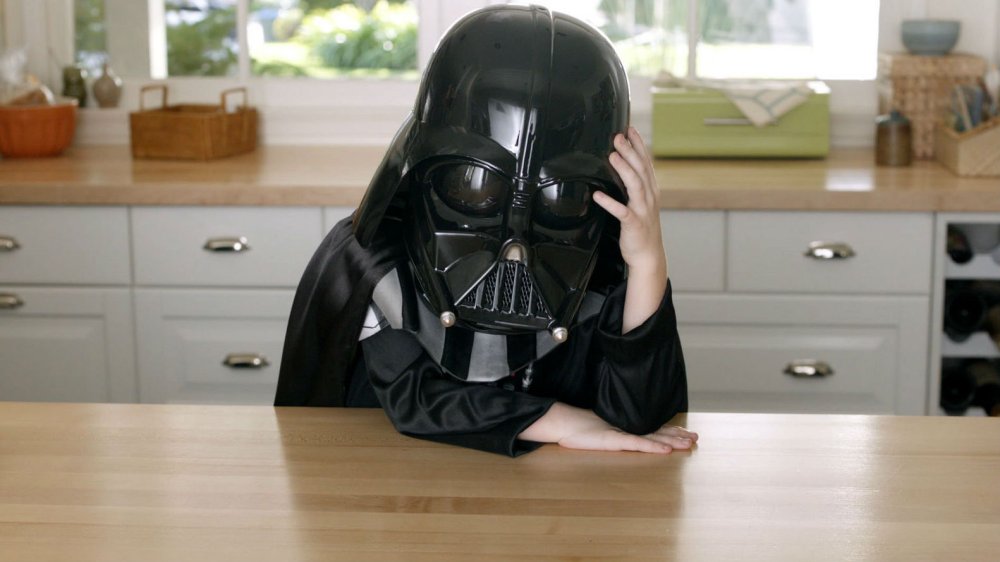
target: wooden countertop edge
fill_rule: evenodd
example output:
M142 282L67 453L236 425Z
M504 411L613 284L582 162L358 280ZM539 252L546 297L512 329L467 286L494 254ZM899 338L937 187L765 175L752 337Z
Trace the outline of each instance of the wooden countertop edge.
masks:
M321 186L245 186L229 184L159 183L147 186L121 185L90 186L66 184L22 185L0 185L0 205L81 206L276 206L281 207L356 206L364 195L365 187ZM995 197L988 197L989 191L966 191L958 192L924 189L905 192L853 191L801 191L789 189L694 189L674 188L661 190L661 208L667 210L734 210L896 212L1000 212L1000 186Z

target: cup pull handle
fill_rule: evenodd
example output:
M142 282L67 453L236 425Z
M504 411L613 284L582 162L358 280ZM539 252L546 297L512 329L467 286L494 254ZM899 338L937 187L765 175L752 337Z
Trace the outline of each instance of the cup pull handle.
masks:
M22 307L25 303L18 295L10 293L2 293L0 296L0 310L13 310Z
M21 247L19 243L16 238L7 236L0 236L0 252L11 252L16 250Z
M264 355L257 353L231 353L226 356L221 364L234 369L262 369L270 365L269 361Z
M251 250L247 238L242 237L233 237L213 238L206 241L203 247L205 250L213 252L228 252L239 253Z
M847 259L855 256L857 254L850 245L842 242L835 242L831 243L819 241L813 241L809 246L804 256L819 260L830 260Z
M789 363L785 368L783 372L787 375L798 378L816 379L828 377L834 374L834 371L828 363L818 360L809 359L807 360L796 360Z

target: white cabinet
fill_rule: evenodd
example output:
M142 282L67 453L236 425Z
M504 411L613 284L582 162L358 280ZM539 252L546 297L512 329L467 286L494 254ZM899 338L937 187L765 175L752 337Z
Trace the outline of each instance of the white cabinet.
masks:
M322 237L322 218L319 208L236 208L208 207L200 208L168 207L156 208L142 207L132 209L132 225L134 241L136 285L251 287L294 287Z
M928 213L733 212L729 216L729 232L728 269L730 290L759 292L926 294L930 291L933 217Z
M41 401L133 402L136 398L133 351L133 332L129 290L124 288L47 288L16 286L2 286L0 296L20 303L17 308L0 309L0 400Z
M926 335L928 330L927 299L918 297L714 295L678 295L675 299L687 369L690 407L696 411L849 413L884 414L923 414L926 392Z
M710 293L676 283L675 301L687 368L691 408L700 411L822 412L922 414L926 412L928 326L934 218L927 213L728 212L725 219L724 292ZM686 275L679 267L701 267L691 257L677 265L668 248L672 278ZM717 271L717 257L705 258L707 270Z
M136 275L135 301L141 402L160 403L269 404L273 401L286 326L295 289L306 265L324 236L323 213L319 208L162 207L132 209Z
M142 403L273 404L287 320L294 293L290 290L248 290L236 289L228 291L175 289L135 289L135 300L139 349L138 357Z
M720 211L661 211L660 215L663 243L668 259L668 267L673 291L708 292L724 290L725 280L725 213Z
M0 208L0 376L0 400L41 401L111 401L130 402L136 399L134 364L134 340L130 292L129 234L126 209L105 207L50 207L10 206Z

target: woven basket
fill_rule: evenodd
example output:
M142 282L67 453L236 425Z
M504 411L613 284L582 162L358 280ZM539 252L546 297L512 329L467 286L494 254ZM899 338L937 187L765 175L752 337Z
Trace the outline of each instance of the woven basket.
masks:
M926 56L880 53L878 68L878 82L880 113L885 113L892 109L897 109L911 120L913 154L915 158L928 159L934 157L935 130L937 125L949 110L954 85L975 83L987 70L987 62L980 57L964 54L940 56Z
M963 176L1000 176L1000 116L964 133L958 133L943 124L939 126L937 133L936 156L940 162L954 173Z
M220 96L220 104L184 104L171 106L167 104L167 89L165 85L149 85L142 88L140 94L140 111L130 113L131 148L134 158L208 160L253 151L257 143L257 111L247 105L247 93L245 88L236 88L223 91ZM150 109L144 107L144 93L153 90L162 90L162 107ZM234 111L227 111L226 98L233 94L243 94L242 104Z

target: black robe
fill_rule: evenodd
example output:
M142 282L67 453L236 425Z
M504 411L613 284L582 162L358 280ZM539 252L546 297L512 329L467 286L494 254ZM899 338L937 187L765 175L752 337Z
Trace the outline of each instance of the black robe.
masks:
M395 266L405 267L405 257L391 224L368 250L361 248L350 233L350 221L343 221L328 235L307 268L295 297L285 344L275 405L382 406L397 430L407 435L514 456L535 449L539 444L516 439L521 432L542 416L555 401L590 409L613 426L635 434L650 433L679 412L687 411L686 377L669 284L656 313L626 335L620 334L625 294L624 281L606 297L600 313L570 328L569 340L533 363L532 384L523 390L523 371L493 383L469 383L445 374L421 346L413 332L388 327L361 342L357 341L375 284Z

